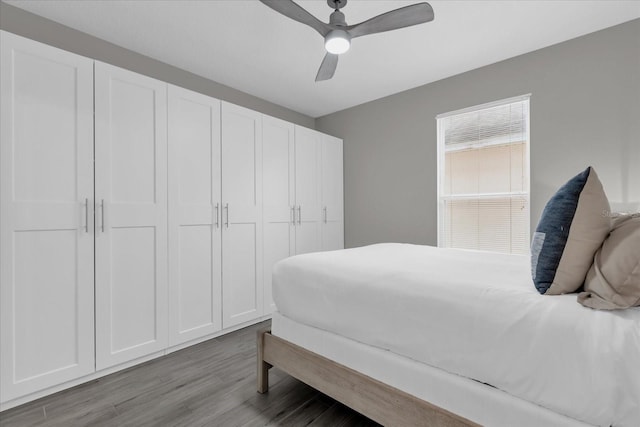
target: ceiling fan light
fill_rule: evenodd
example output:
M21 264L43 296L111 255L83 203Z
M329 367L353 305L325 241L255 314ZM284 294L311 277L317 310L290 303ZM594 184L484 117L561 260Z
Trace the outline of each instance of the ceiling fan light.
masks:
M350 36L346 31L342 30L332 30L325 38L325 48L329 53L334 54L340 54L344 53L348 51L350 47Z

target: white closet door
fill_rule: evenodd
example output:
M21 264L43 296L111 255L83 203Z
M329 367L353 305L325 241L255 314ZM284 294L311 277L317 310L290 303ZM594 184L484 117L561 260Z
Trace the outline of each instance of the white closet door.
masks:
M96 221L96 358L98 370L164 349L167 344L167 108L166 83L102 63L95 62L95 79Z
M278 119L263 115L262 127L263 143L263 193L264 197L263 210L264 242L264 313L269 314L275 310L275 306L272 296L272 272L275 262L295 254L295 225L294 221L295 189L294 181L295 177L294 125Z
M344 248L343 192L343 143L341 139L327 135L323 135L322 152L322 250L335 250Z
M223 263L222 269L223 291L223 327L225 328L260 317L263 311L262 242L262 147L261 114L226 102L222 102L222 191Z
M0 394L3 402L94 372L93 251L93 64L91 60L2 31L0 35L1 94L0 137L0 373L1 381Z
M168 89L169 135L169 199L169 341L172 346L219 331L222 325L221 284L220 176L220 101L191 91L170 85Z
M296 254L321 251L321 195L320 191L321 181L320 169L322 134L311 129L295 126L295 186L296 212Z

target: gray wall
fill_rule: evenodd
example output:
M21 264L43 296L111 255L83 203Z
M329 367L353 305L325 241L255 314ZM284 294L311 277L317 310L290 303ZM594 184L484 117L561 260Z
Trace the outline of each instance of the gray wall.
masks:
M242 106L310 128L314 128L315 122L313 118L232 88L118 46L10 5L0 2L0 29L4 30L66 50L142 74Z
M595 166L614 209L640 209L640 19L623 24L527 54L316 119L316 129L344 138L345 200L345 241L347 247L389 241L436 245L437 241L436 137L436 114L531 92L531 226L533 231L546 202L559 186L589 165Z
M302 125L344 138L345 184L345 242L348 247L386 241L435 244L437 239L436 180L436 114L531 92L531 149L532 231L547 200L558 186L589 164L597 169L614 209L640 209L640 19L521 56L316 119L220 84L0 2L0 28L32 39L143 74Z

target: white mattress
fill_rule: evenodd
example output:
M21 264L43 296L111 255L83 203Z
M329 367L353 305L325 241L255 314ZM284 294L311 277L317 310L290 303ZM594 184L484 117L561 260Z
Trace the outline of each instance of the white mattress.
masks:
M590 425L554 412L518 398L485 384L458 375L452 374L394 353L361 343L336 334L296 322L275 312L272 319L271 333L296 344L313 352L415 396L484 426L501 427L538 427L543 426L566 427L589 427Z
M492 385L512 395L589 424L637 427L640 423L640 308L611 312L594 311L577 304L575 295L540 296L531 282L527 257L402 244L380 244L354 249L301 255L281 261L274 268L274 300L280 313L289 319L412 359L443 370Z

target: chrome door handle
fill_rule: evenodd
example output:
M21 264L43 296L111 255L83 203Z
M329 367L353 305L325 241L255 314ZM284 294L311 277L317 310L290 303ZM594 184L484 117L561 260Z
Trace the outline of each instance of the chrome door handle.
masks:
M228 228L229 228L229 205L227 202L224 209L226 210L226 216L225 227Z
M101 199L101 232L105 233L104 221L105 217L104 210L104 199Z
M324 217L324 222L326 225L327 221L327 208L326 205L323 209Z
M88 225L89 214L88 209L90 208L88 207L89 199L87 198L85 198L84 208L85 210L85 232L88 233L89 233L89 223Z
M216 229L219 228L219 203L216 203L215 208L215 227Z
M295 226L296 219L295 210L295 206L291 206L290 209L290 217L291 223Z
M301 205L299 205L298 208L298 225L301 225L302 220L301 219Z

